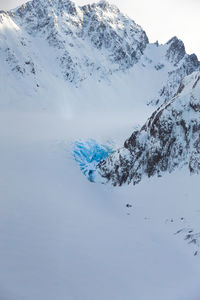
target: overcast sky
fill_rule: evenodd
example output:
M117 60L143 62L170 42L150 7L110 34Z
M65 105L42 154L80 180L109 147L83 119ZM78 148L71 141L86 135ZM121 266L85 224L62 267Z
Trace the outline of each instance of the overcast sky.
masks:
M199 33L200 27L200 0L112 0L109 2L116 4L124 13L129 15L134 21L143 27L152 43L157 40L161 43L164 43L175 35L182 39L184 42L188 53L196 53L200 60L200 37ZM27 1L23 0L0 0L0 9L8 9L13 8ZM74 0L79 5L84 5L82 4L97 2L93 0Z

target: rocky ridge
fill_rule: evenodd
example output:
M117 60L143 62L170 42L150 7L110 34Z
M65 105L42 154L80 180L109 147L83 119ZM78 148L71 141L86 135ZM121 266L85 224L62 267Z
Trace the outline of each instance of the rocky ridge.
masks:
M63 77L68 85L68 83L80 86L82 82L91 77L95 77L99 80L109 80L113 73L134 70L136 65L140 68L150 68L154 72L161 72L163 74L163 82L154 99L147 99L147 102L154 105L159 105L166 101L174 94L183 78L195 71L200 70L200 64L195 54L190 55L186 54L183 42L175 37L164 45L154 44L149 44L148 37L143 29L127 16L126 16L115 6L110 4L106 1L102 1L90 5L78 6L70 0L32 0L16 9L6 12L0 12L0 47L2 51L2 58L19 77L31 75L32 79L37 81L39 72L44 68L38 61L38 55L40 56L40 50L36 42L40 43L46 43L47 49L47 56L52 56L53 51L58 75ZM158 55L159 59L155 58L155 51ZM46 70L48 73L53 71Z
M134 131L130 138L126 140L123 147L112 154L105 160L100 161L97 169L99 174L105 181L109 181L114 185L121 185L127 183L131 183L135 184L140 182L144 176L150 177L155 175L160 176L165 172L171 172L178 168L184 167L188 168L191 173L199 173L200 169L200 72L194 72L193 74L185 78L181 83L174 97L166 103L160 106L151 116L140 130Z
M87 5L79 7L69 0L38 0L34 0L13 11L9 12L9 17L21 28L32 37L39 37L46 40L50 46L56 48L57 52L57 61L66 80L75 83L82 81L96 72L101 77L110 74L114 71L119 70L124 70L134 65L140 58L148 42L148 38L142 28L133 21L126 17L114 6L105 1L101 1L97 4Z

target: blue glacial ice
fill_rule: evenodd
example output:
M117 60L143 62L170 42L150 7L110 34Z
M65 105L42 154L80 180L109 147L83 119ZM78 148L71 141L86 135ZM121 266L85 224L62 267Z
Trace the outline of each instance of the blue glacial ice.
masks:
M80 168L83 173L88 179L89 181L94 182L95 180L95 176L96 168L98 164L101 160L106 159L109 155L113 153L113 151L109 146L101 144L92 139L85 141L80 140L75 142L74 144L73 151L73 155L75 160L80 166Z

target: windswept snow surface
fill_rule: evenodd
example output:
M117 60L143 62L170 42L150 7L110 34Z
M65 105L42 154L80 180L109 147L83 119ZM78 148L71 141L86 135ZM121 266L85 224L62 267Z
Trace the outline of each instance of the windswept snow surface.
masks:
M200 205L199 198L199 176L190 176L183 171L169 175L159 179L145 180L135 187L131 185L118 188L90 183L81 173L71 154L74 140L80 137L92 137L104 144L109 136L115 137L116 144L128 133L127 125L123 118L119 118L118 125L122 131L118 131L110 119L90 124L76 117L69 119L58 114L48 112L38 113L2 112L0 120L1 146L1 179L0 183L1 193L0 226L0 300L67 300L111 300L147 300L198 300L200 296L200 260L198 243L190 243L191 239L184 240L191 229L195 235L199 232ZM91 117L98 119L98 112ZM133 207L125 207L128 203ZM182 229L180 233L175 233Z

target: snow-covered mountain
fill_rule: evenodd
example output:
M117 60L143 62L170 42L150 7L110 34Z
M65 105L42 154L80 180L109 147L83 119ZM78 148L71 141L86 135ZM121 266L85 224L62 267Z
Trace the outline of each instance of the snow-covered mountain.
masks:
M34 54L38 49L34 49L34 43L37 38L46 42L46 51L42 55L51 55L49 48L54 48L55 52L55 60L59 71L68 82L79 83L89 77L97 73L98 78L102 78L110 75L114 71L127 69L134 65L140 58L148 42L148 39L144 31L133 21L126 17L114 6L110 5L106 2L78 7L72 1L48 0L36 0L23 5L17 9L7 13L1 11L1 22L3 31L15 32L15 39L13 35L11 41L3 35L1 41L2 47L5 51L6 58L14 71L19 72L21 76L31 73L37 77L37 71L41 66ZM19 56L24 52L24 58ZM37 53L39 57L41 53ZM52 72L52 70L47 71Z
M195 72L184 79L181 83L174 97L166 103L160 106L151 116L140 130L134 131L130 138L126 140L123 147L112 154L105 160L100 163L98 167L102 176L115 185L120 185L131 182L136 183L140 182L144 175L150 177L154 175L160 176L166 171L171 172L177 168L188 166L190 173L199 173L200 169L200 72Z
M161 104L174 94L183 78L195 71L200 69L200 64L195 54L190 55L186 54L183 42L174 37L164 45L150 44L147 36L143 29L128 17L121 13L117 7L105 1L79 7L74 3L68 0L33 0L9 12L0 11L0 47L1 51L0 62L3 67L1 71L1 78L7 78L11 76L13 94L9 91L5 96L10 100L15 94L15 106L22 101L21 86L26 86L30 97L46 98L48 103L48 97L43 94L45 88L49 90L51 85L58 86L62 93L57 93L57 98L61 98L60 94L67 93L72 88L88 86L87 81L104 82L108 85L113 79L116 74L123 77L124 72L129 72L129 78L140 77L142 82L137 87L132 80L127 89L131 89L133 84L135 89L140 89L143 83L147 87L150 76L154 82L150 84L152 92L146 92L144 103ZM6 79L2 79L2 87L6 84ZM90 82L91 88L94 85Z
M132 181L137 183L145 173L150 176L167 170L171 171L176 165L188 163L191 170L197 170L196 163L188 162L195 159L187 156L188 151L194 156L192 149L187 150L193 139L196 146L196 136L191 136L186 148L185 141L185 136L192 123L198 122L198 110L192 118L192 99L198 102L198 92L193 96L194 91L198 90L198 85L192 90L195 73L200 71L200 63L195 54L187 55L182 41L174 37L162 46L157 43L150 44L144 30L132 20L119 11L117 7L105 1L80 7L68 0L33 0L13 10L6 12L0 11L0 60L2 67L0 71L1 79L1 106L4 110L17 107L23 110L30 110L34 107L47 110L66 110L65 114L70 118L78 112L90 119L94 111L102 111L102 116L117 111L116 119L122 117L122 111L129 121L134 118L133 125L144 122L149 113L153 113L142 129L134 132L131 137L125 144L125 149L121 150L108 157L107 162L100 163L101 175L112 180L114 185ZM188 109L187 119L179 119L187 105ZM177 142L176 130L183 133ZM183 90L186 81L191 81ZM174 117L175 106L178 111ZM3 86L10 86L6 91ZM127 110L131 112L127 117Z

